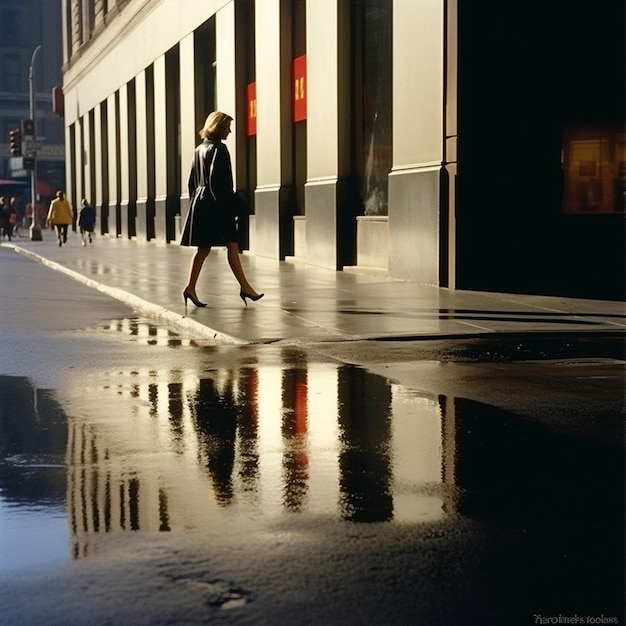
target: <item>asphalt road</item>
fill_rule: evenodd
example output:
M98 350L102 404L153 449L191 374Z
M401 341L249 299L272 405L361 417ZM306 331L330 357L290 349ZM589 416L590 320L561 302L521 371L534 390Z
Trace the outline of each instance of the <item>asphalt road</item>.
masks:
M2 625L82 624L536 624L560 617L580 618L585 623L624 623L624 348L618 336L506 336L462 341L314 342L301 346L220 346L175 334L105 295L0 247L3 276L0 304L0 619Z

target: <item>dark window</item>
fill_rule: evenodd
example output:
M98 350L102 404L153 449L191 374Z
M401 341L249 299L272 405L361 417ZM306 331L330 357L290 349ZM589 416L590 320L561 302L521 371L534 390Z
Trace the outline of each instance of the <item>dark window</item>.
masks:
M95 25L95 4L94 0L83 0L83 17L84 23L83 25L84 41L88 40L91 36Z
M20 27L19 12L13 9L2 9L0 12L0 34L5 42L10 45L12 43L12 39L15 40L19 39L19 31Z
M392 28L392 0L362 0L353 6L355 100L354 135L356 139L355 154L355 169L360 181L365 215L388 215L388 176L392 163L391 137L392 109L392 90L391 86L392 64L391 32Z
M1 90L9 92L18 92L22 91L22 83L21 60L19 55L7 54L2 56Z

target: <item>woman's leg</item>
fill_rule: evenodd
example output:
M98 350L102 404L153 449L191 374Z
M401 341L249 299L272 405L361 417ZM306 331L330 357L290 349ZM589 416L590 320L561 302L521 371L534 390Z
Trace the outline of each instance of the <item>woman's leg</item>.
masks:
M204 262L211 250L211 246L207 247L198 247L191 263L188 283L185 289L186 292L189 293L195 297L197 297L196 290L196 284Z
M242 291L253 296L259 295L251 286L247 280L241 262L239 254L239 244L236 242L226 242L228 262L233 273L240 285Z

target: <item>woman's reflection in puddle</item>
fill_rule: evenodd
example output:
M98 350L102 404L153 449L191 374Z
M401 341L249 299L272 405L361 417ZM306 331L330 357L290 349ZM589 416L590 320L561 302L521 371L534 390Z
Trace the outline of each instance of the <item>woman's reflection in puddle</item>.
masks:
M233 500L233 474L238 417L238 409L232 376L229 377L219 391L215 380L209 378L201 380L197 391L192 399L191 406L200 445L212 484L217 503L222 506L228 506Z

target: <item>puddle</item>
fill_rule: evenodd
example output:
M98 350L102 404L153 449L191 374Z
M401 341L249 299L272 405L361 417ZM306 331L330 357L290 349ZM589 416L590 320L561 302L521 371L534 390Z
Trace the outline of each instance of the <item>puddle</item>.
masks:
M295 517L331 524L422 524L467 518L519 526L530 521L557 526L567 518L574 538L592 516L607 521L607 534L615 535L614 519L623 495L621 452L593 443L566 439L503 411L461 398L439 396L408 389L358 367L313 360L291 348L280 354L258 351L255 358L224 359L224 367L160 367L156 364L101 371L64 388L62 406L53 391L35 389L27 378L0 376L0 527L0 568L5 570L60 559L83 558L92 553L95 540L104 534L136 532L181 532L212 527L217 520L239 519L252 526L263 520ZM171 342L172 336L144 331L141 325L125 321L102 330L127 333L138 340ZM228 607L244 600L227 593L220 597Z
M204 344L191 338L181 336L181 334L173 331L165 325L161 326L141 318L125 318L127 319L114 320L94 327L94 331L105 334L118 335L120 334L142 345L174 347L198 347Z
M64 415L51 392L34 389L26 378L0 377L0 389L11 394L15 408L2 415L3 446L0 461L0 513L4 524L22 524L24 535L42 530L38 518L58 520L64 510L67 539L59 549L75 557L89 555L90 537L103 533L135 531L178 531L206 526L220 511L257 517L290 514L321 516L353 522L424 521L445 517L442 472L442 414L439 399L411 393L359 368L308 362L287 352L282 366L244 364L240 369L211 371L142 369L103 371L95 382L82 386L81 393L64 397ZM7 554L5 545L0 568L15 566L20 560ZM32 524L24 513L39 508Z
M0 376L0 569L9 569L52 562L67 559L70 536L67 520L66 496L67 492L67 471L65 463L68 430L66 417L52 394L42 390L35 390L27 378Z

